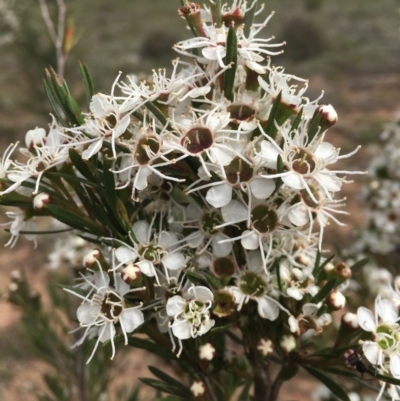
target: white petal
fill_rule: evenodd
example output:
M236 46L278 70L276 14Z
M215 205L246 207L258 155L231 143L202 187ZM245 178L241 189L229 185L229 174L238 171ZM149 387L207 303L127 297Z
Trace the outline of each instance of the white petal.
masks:
M186 321L174 321L171 328L173 333L177 338L182 339L187 339L191 338L191 324Z
M204 302L208 302L213 300L213 295L212 291L208 288L203 286L194 286L189 289L189 293L193 294L193 295L197 301L198 300Z
M197 248L202 242L205 236L201 231L198 231L194 233L187 237L186 241L189 246L195 248Z
M168 315L169 316L174 317L185 310L187 304L185 300L180 296L176 295L168 299L166 307L166 311Z
M99 152L102 146L103 142L103 140L101 139L90 144L90 145L87 149L82 152L82 158L85 159L89 159L95 154Z
M211 204L213 207L218 208L225 206L231 201L232 197L232 187L227 184L223 184L216 186L210 188L207 193L206 198L207 202Z
M292 287L288 287L286 291L289 296L297 300L301 300L303 298L303 294L298 288Z
M307 303L303 305L302 310L305 315L310 316L316 316L318 309L319 309L317 305L315 304L309 303Z
M259 246L259 239L258 235L253 232L251 232L251 234L241 239L241 243L244 248L248 250L254 250L258 248ZM250 233L250 230L245 230L242 235L246 235L248 233Z
M115 254L115 255L117 259L120 263L126 263L132 261L133 261L137 258L137 254L136 251L133 250L126 247L120 247L116 249Z
M93 274L92 280L97 288L99 288L108 287L110 280L109 276L105 273L102 271L98 271Z
M85 304L80 305L77 310L77 316L78 320L81 324L88 325L94 324L95 320L96 320L96 316L99 311L99 306L97 305L92 305L88 303L83 303Z
M146 260L143 260L135 264L139 267L139 268L142 273L149 277L154 277L156 273L153 265L150 261Z
M371 341L365 341L363 344L363 351L364 355L369 362L374 365L381 365L382 356L380 347L375 343Z
M113 323L107 323L103 326L104 328L104 329L100 335L99 337L100 341L104 343L105 342L109 340L115 336L116 331Z
M114 136L117 137L122 136L120 135L124 134L130 123L130 115L127 115L118 121L114 129Z
M400 378L400 356L398 355L391 355L390 358L390 370L392 375L397 378Z
M358 322L361 328L366 331L370 332L374 331L376 325L375 318L372 312L368 309L364 307L359 307L357 311L357 314Z
M218 52L221 59L225 57L226 53L226 51L224 47L220 46L212 47L211 46L202 49L202 53L204 57L210 60L218 60Z
M261 152L263 164L267 167L271 168L276 169L277 165L277 159L279 154L280 154L276 147L272 145L269 141L263 140L261 143Z
M299 327L299 323L297 319L292 315L291 315L288 320L289 325L290 329L291 332L296 333L298 331Z
M288 218L291 223L297 226L301 227L309 223L309 215L307 207L304 204L300 203L295 204L297 205L293 205L288 213Z
M279 308L276 302L274 302L266 298L262 298L258 300L258 312L261 317L272 321L276 320L279 314Z
M223 218L225 222L242 221L246 220L247 218L247 209L243 204L236 200L232 200L229 204L221 208L221 213Z
M303 181L301 178L301 176L294 172L291 172L293 173L282 177L282 181L288 186L291 188L295 189L300 190L305 188Z
M148 235L149 237L150 231L150 226L148 222L143 220L142 220L135 222L133 225L133 232L138 242L142 244L146 244L149 240Z
M232 161L234 157L234 153L231 151L227 149L218 147L214 147L209 150L210 155L210 159L213 163L218 164L222 164L223 166L227 165Z
M274 180L270 179L259 178L255 177L249 184L249 186L254 197L258 199L267 199L274 191L276 187Z
M387 299L380 299L376 304L376 309L383 322L396 322L398 315L397 309L393 302L391 300Z
M340 191L342 185L342 181L335 175L327 170L318 173L318 177L323 183L327 190L332 192L336 192Z
M121 314L120 320L121 320L126 332L129 333L133 331L144 322L144 318L143 313L139 310L135 308L128 308L123 310Z
M218 257L223 257L228 255L231 253L233 245L232 242L219 243L217 242L230 238L224 234L220 233L217 233L212 240L213 254Z
M130 291L130 285L123 280L120 273L119 272L116 276L116 280L114 284L114 285L118 292L122 295L124 295Z
M164 248L167 249L167 248L171 248L178 240L176 233L170 232L165 231L161 233L158 239L158 244Z
M171 253L162 258L162 262L165 267L171 270L177 270L181 268L185 265L185 256L182 254L178 252L174 253Z
M236 304L242 304L243 300L245 297L245 295L240 291L238 287L232 286L233 287L229 287L228 290L233 296Z
M148 185L148 178L152 173L151 169L149 167L145 166L140 168L139 169L136 174L137 174L137 179L135 176L135 180L136 184L135 185L136 189L140 190L144 190Z
M336 161L337 157L337 151L335 147L331 144L327 142L324 142L319 145L318 146L314 152L314 155L322 159L329 159L331 162L329 164L333 163Z

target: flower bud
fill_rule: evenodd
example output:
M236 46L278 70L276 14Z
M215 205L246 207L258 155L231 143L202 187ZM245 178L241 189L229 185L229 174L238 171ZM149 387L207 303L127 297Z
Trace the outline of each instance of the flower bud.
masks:
M267 338L261 338L257 345L257 350L264 356L266 356L272 353L274 349L274 346L271 340Z
M219 317L225 317L230 315L234 312L235 308L235 300L232 294L225 290L219 290L214 293L213 306L212 313Z
M205 387L203 382L199 381L195 381L190 388L190 390L194 396L195 398L202 396L205 392Z
M329 272L333 271L335 267L333 263L330 262L328 263L324 266L324 270L325 272Z
M38 128L38 127L33 130L29 130L26 134L25 137L25 142L26 146L30 151L34 149L34 147L40 147L44 145L46 141L46 131L42 128Z
M100 259L101 255L101 253L99 249L95 248L93 249L84 255L83 260L83 266L87 268L91 267L94 264Z
M23 280L23 278L20 270L13 270L10 274L12 281L17 282L22 282Z
M358 318L356 314L349 312L342 316L342 324L349 328L353 329L355 330L360 328L358 321Z
M351 270L347 264L343 262L336 264L334 270L334 274L335 274L345 280L350 279L352 275L352 271Z
M216 351L214 347L209 343L207 343L199 347L199 357L201 360L205 360L210 361L214 358Z
M40 210L45 206L50 203L51 199L50 195L46 193L40 193L34 197L33 201L33 205L34 209L39 211Z
M323 129L325 130L332 126L337 122L338 118L337 112L335 110L332 105L322 105L317 108L317 112L321 113L321 124Z
M279 342L282 349L288 353L295 349L297 345L295 337L292 335L284 335L280 338L280 342Z
M341 293L337 291L333 291L329 294L328 298L328 302L335 310L339 310L343 308L344 307L346 303L346 299L344 295Z
M121 274L121 278L127 283L130 284L141 277L141 272L139 268L136 264L130 263L122 270Z

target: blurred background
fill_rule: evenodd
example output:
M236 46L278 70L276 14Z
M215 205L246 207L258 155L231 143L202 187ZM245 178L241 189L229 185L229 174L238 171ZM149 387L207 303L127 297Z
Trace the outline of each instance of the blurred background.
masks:
M322 103L333 105L339 114L339 122L329 131L328 140L341 147L344 153L352 150L359 144L364 146L355 157L343 161L342 167L354 170L365 170L370 158L379 151L378 138L384 124L392 120L396 111L400 111L400 0L334 0L268 0L258 22L272 11L277 12L263 32L264 37L275 36L277 42L286 41L285 54L273 58L273 64L284 66L287 72L310 80L307 96L313 100L325 91ZM74 45L65 66L65 77L74 96L84 104L84 90L79 77L78 60L86 63L92 75L96 91L108 92L119 71L128 74L146 75L153 69L171 66L170 60L176 57L171 47L175 42L191 37L191 32L185 29L185 21L177 17L178 0L95 0L65 0L67 8L67 24L72 29ZM43 89L44 68L56 64L55 52L42 18L38 1L0 0L0 147L4 150L8 143L23 139L26 131L37 126L46 127L50 120L50 108ZM20 311L1 300L0 308L0 399L7 401L36 399L30 394L42 386L40 376L45 367L30 350L26 337L18 324ZM46 252L50 248L51 238L43 237L35 253L31 243L21 238L15 249L0 249L0 291L3 295L7 291L10 271L23 267L33 288L39 292L44 289L48 274ZM362 180L358 175L356 184L346 186L350 216L346 219L347 228L331 227L327 230L328 240L335 247L348 242L354 227L364 222L359 196ZM51 15L56 12L56 0L47 0ZM300 401L301 385L292 396ZM7 242L8 234L1 232L0 239L2 243ZM309 399L308 388L304 385L304 399Z

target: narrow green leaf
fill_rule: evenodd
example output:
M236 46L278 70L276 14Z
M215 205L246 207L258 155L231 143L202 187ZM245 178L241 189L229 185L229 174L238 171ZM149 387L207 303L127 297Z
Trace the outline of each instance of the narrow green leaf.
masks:
M313 118L308 129L307 136L308 134L308 143L311 143L315 136L318 132L319 131L322 117L322 113L320 112L313 117Z
M250 31L251 27L253 24L255 14L257 6L257 0L253 2L253 6L251 9L246 12L244 19L244 28L243 33L246 38L249 38Z
M80 177L75 176L70 174L55 172L47 172L46 175L47 177L51 177L53 176L62 178L66 180L67 182L71 183L81 183L85 185L93 187L97 187L97 184L94 183Z
M231 26L228 32L226 44L226 53L225 64L228 65L230 64L230 68L225 71L224 76L224 95L228 100L233 101L233 88L235 80L235 76L237 67L237 58L238 54L237 43L237 38L235 29Z
M90 75L87 66L83 63L79 62L79 67L81 75L84 85L86 96L88 106L90 106L90 103L92 98L94 94L94 86Z
M186 275L191 282L196 285L206 285L208 284L206 278L197 273L193 271L188 271L187 270Z
M331 378L323 373L319 370L310 366L303 366L303 368L316 378L322 383L336 396L341 400L344 401L350 401L350 399L345 391L342 386L337 383Z
M215 0L215 4L216 18L216 26L217 28L221 28L222 24L222 17L221 13L222 11L221 0Z
M312 303L316 304L320 302L326 298L331 291L331 290L335 288L338 283L339 282L337 278L331 278L322 288L310 301Z
M186 396L186 400L189 396L191 399L191 394L189 390L189 393L188 393L175 386L173 386L169 385L164 382L148 378L139 378L139 380L148 385L160 391L180 397L185 398Z
M298 373L299 369L299 365L295 364L294 365L290 365L283 367L279 373L278 378L284 381L288 381L290 380Z
M49 83L45 78L43 81L44 85L44 89L49 102L53 112L56 118L59 123L65 126L66 124L65 120L60 113L60 107L56 100L56 96L55 95L51 89L51 87Z
M178 401L185 400L187 401L187 399L185 398L174 396L169 396L165 397L156 399L156 401Z
M334 254L329 257L321 264L320 264L317 268L313 273L315 277L319 277L318 276L323 269L327 264L333 260L336 255Z
M23 230L19 231L19 234L35 235L39 235L56 234L71 231L73 231L73 228L64 228L66 229L54 230L35 231ZM7 228L5 231L9 231Z
M253 380L248 380L244 386L239 396L238 401L248 401L249 397L249 393L253 382L251 381Z
M186 391L190 396L190 390L180 382L175 379L159 369L153 366L148 366L148 369L157 377L163 381L171 385L171 386L175 386L182 389L182 391Z
M144 105L159 121L162 125L167 125L168 122L165 116L159 108L152 102L149 101L144 104Z
M222 325L224 326L213 327L210 331L210 333L215 334L219 334L227 332L230 328L231 328L232 324Z
M103 176L106 194L107 199L108 203L110 206L114 211L116 210L117 200L118 199L116 191L115 179L114 175L111 170L111 164L109 160L105 158L103 161Z
M317 272L320 265L321 257L321 251L319 250L318 249L317 253L314 266L312 274L315 276L316 276L316 272Z
M350 268L353 274L354 273L359 270L363 267L368 264L369 260L369 258L367 257L358 261L350 267Z
M267 135L274 139L275 139L276 133L275 119L279 108L282 94L282 92L279 92L279 93L274 101L270 112L265 130L264 130Z
M160 346L154 342L136 337L128 337L128 344L133 347L143 349L148 351L159 356L164 359L169 360L173 360L176 358L175 354L171 351L165 348ZM122 336L118 342L122 342L124 339ZM114 342L117 343L117 341Z
M81 156L76 150L71 148L69 151L69 157L72 163L79 172L89 181L93 183L94 183L98 180L96 178L89 167L88 163L83 160Z
M77 215L61 207L54 205L49 204L44 207L44 211L49 213L53 217L58 220L68 225L68 226L76 228L76 229L92 233L92 234L102 236L103 232L95 225L91 222L86 219L81 215Z
M85 121L80 107L76 101L71 95L67 95L67 104L69 109L72 113L76 120L78 124L79 125L83 125Z
M284 172L284 165L283 160L280 154L278 154L277 159L277 174L280 174ZM273 193L273 195L277 193L282 185L283 183L283 181L281 177L278 177L275 182L275 189Z
M303 111L303 107L302 107L295 118L292 125L290 131L292 139L295 135L296 131L298 128L302 118Z

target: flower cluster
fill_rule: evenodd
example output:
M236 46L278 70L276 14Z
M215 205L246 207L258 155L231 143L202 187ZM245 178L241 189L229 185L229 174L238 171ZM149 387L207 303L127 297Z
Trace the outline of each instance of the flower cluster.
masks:
M283 68L274 66L270 58L282 44L257 37L272 15L260 25L246 19L255 12L255 4L235 0L232 5L220 8L212 2L202 10L196 3L187 3L178 10L197 37L176 43L175 51L190 58L190 62L175 59L170 75L164 70L155 71L148 81L139 82L132 75L123 80L119 74L109 94L95 93L86 66L80 67L88 99L89 112L83 113L64 85L59 83L53 71L48 72L45 86L55 113L49 131L37 127L26 134L24 147L20 149L25 161L12 159L17 145L10 145L0 162L0 203L21 208L12 218L10 246L15 244L19 234L32 235L32 220L38 216L50 216L64 224L79 237L98 246L84 254L78 283L65 289L83 301L76 314L83 334L77 345L90 338L96 338L93 354L100 343L110 341L114 356L116 343L122 339L127 345L132 333L139 331L148 335L155 344L165 345L184 361L203 364L221 352L222 345L210 344L212 339L226 332L245 348L245 354L256 367L258 359L274 352L283 359L297 352L296 363L313 364L299 351L306 336L321 334L332 321L331 313L344 307L346 300L340 291L351 276L351 268L324 255L322 245L324 230L330 221L343 225L337 217L345 213L339 194L350 172L334 168L334 163L355 153L344 155L325 139L328 129L338 121L334 107L306 97L307 81L286 73ZM387 324L370 323L368 312L361 310L368 318L359 325L381 335L375 343L382 369L386 369L385 355L397 348L397 326L393 319ZM191 392L196 395L211 389L199 374ZM397 361L390 353L391 375L398 377Z

